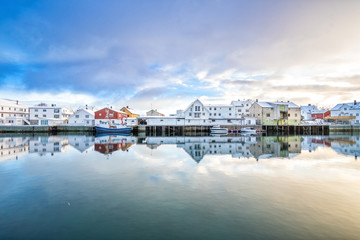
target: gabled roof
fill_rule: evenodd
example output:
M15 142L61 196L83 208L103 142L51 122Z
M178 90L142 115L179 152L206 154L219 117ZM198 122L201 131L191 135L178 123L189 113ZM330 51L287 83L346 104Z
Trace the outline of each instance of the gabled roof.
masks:
M351 109L356 109L360 108L360 103L353 104L355 103L352 102L350 103L340 103L336 105L336 106L331 109L333 111L339 110L345 105L349 107Z
M83 111L87 112L92 115L95 115L95 112L89 109L80 108L82 109L77 109L74 114L79 111Z
M322 114L330 110L318 110L311 113L314 114Z
M188 110L195 102L199 102L201 105L202 106L204 107L207 112L209 111L203 103L198 99L194 100L184 111L184 112Z
M300 109L306 112L313 110L317 111L318 110L316 106L314 105L309 105L311 106L308 105L304 106L299 106L302 108Z
M300 108L298 105L292 102L288 101L289 102L274 102L274 104L279 104L288 105L288 108Z
M269 108L274 107L272 103L268 102L254 102L256 103L262 107L265 108Z

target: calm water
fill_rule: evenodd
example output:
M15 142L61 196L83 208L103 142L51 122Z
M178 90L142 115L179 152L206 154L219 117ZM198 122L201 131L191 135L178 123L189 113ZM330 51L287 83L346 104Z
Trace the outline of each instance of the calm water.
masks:
M360 136L342 136L240 137L157 137L107 136L12 136L0 137L0 239L360 239L360 161L356 156L360 155Z

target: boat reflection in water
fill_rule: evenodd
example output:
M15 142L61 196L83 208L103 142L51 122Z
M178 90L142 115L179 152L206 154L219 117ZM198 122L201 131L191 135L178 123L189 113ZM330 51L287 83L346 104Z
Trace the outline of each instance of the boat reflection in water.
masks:
M119 150L126 151L134 144L136 143L136 138L126 133L122 133L124 134L103 134L99 135L97 134L95 138L95 151L99 152L106 155Z
M264 137L258 136L215 136L160 136L138 137L127 134L102 134L94 136L77 135L59 136L12 136L0 137L0 161L17 158L25 153L39 154L41 156L53 155L65 152L72 148L77 150L82 153L86 153L94 150L102 154L108 155L120 150L127 152L135 144L148 146L148 148L155 149L161 145L174 145L178 148L181 148L197 162L201 161L205 155L228 155L234 158L255 158L257 161L263 159L276 157L285 158L291 158L301 154L302 151L314 152L319 147L331 148L339 154L353 156L356 158L360 155L360 137L348 135L318 136L268 136Z

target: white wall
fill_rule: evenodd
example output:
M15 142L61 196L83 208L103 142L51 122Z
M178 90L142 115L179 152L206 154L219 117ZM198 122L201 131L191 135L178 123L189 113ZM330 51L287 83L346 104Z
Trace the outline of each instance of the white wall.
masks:
M69 117L68 122L69 125L73 125L88 126L94 126L95 124L95 119L94 114L91 113L82 109L78 109L74 114Z

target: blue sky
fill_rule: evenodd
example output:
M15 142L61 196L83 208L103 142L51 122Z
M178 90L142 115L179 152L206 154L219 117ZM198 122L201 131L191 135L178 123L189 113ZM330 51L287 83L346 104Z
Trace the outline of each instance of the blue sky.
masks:
M51 1L45 0L35 1L0 0L0 97L15 99L31 104L39 101L56 102L76 107L85 104L103 106L108 104L120 107L127 104L142 113L152 106L169 113L187 105L197 97L207 102L228 103L232 100L242 99L279 100L291 100L299 104L313 103L324 106L332 106L338 102L359 99L360 91L360 33L357 29L360 21L360 1L221 1L217 0L197 1L123 1L67 0Z

